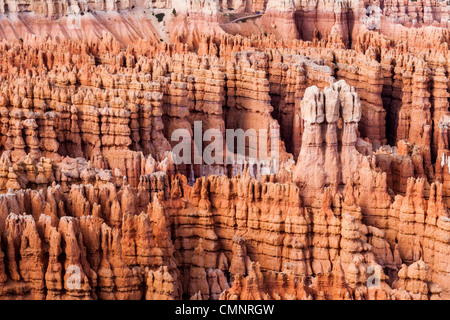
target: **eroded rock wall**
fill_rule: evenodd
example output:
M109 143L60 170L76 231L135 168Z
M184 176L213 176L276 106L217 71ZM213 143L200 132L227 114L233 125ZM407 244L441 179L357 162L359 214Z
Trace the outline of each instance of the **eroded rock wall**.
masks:
M449 48L447 5L433 1L385 2L382 10L374 1L235 1L150 1L115 1L81 3L80 29L58 29L55 17L70 13L68 5L56 2L21 4L5 0L1 20L4 32L0 51L0 299L437 299L450 297L449 252L449 188L448 98ZM268 142L276 140L279 164L276 171L252 162L248 156L242 164L177 163L173 150L178 142L171 137L178 128L188 132L191 151L209 146L207 140L196 146L193 135L197 121L203 123L199 135L216 128L224 137L227 129L255 130L252 136L258 143L245 145L247 153L258 148L259 129L278 129L281 135L267 137ZM48 29L31 18L29 11L43 17ZM216 151L235 154L225 146ZM10 14L19 14L13 25ZM101 33L99 25L109 30Z

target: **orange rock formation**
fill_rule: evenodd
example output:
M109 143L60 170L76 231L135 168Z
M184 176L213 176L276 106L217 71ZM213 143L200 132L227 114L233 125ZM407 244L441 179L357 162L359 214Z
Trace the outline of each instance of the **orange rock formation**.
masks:
M211 299L450 299L450 202L449 87L450 59L449 6L441 1L384 1L381 9L374 1L233 0L229 1L87 1L75 6L63 1L25 2L6 0L1 3L0 88L0 299ZM177 164L173 151L177 143L170 138L176 129L185 129L192 135L196 121L202 121L202 133L216 128L224 137L227 129L254 129L256 139L260 129L280 129L280 137L269 136L266 140L279 146L279 170L274 170L270 163L255 163L248 156L242 164ZM236 152L224 145L223 154Z

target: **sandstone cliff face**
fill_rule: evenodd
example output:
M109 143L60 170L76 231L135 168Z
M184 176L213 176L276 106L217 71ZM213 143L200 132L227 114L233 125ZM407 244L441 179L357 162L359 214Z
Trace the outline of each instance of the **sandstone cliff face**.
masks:
M300 199L299 189L295 186L258 181L247 175L233 179L212 176L198 180L194 186L189 186L183 176L176 177L170 186L163 183L161 191L150 197L151 189L141 184L137 194L126 184L117 191L111 183L72 188L68 199L58 189L49 191L48 197L57 194L61 199L59 208L67 207L66 211L51 207L35 221L32 199L38 203L42 196L30 190L7 194L2 197L2 208L7 207L9 211L22 210L24 215L9 214L2 229L2 241L5 245L4 259L5 279L10 279L2 287L7 297L19 297L37 299L141 299L174 299L201 294L202 299L267 299L353 299L388 298L403 295L414 298L436 298L442 289L445 293L446 268L445 251L449 231L445 224L447 220L436 208L446 208L441 199L429 203L423 236L412 234L405 229L408 225L400 210L400 218L396 215L397 199L391 210L386 231L362 222L361 207L352 201L353 191L347 187L343 199L330 188L326 188L319 207L305 208ZM403 273L401 264L419 260L427 271L426 275L418 278L424 284L414 285ZM367 288L367 282L372 272L380 272L381 285ZM383 270L398 277L392 288L385 282L387 278ZM305 283L305 276L314 279L310 286ZM146 212L136 213L149 202ZM48 251L47 271L44 263ZM422 246L424 251L413 253ZM171 228L176 232L171 238ZM389 245L395 243L393 251ZM109 194L102 191L109 188Z
M44 3L5 1L0 6L2 24L6 26L0 48L0 299L230 299L437 299L450 297L449 251L450 241L449 199L450 193L448 85L449 59L448 7L441 1L387 1L382 10L369 1L232 1L126 1L86 2L77 6L85 14L73 16L73 8L58 0ZM224 137L227 129L252 129L243 163L236 164L176 163L172 134L179 128L193 135L196 121L203 123L199 135L216 128ZM277 147L279 166L272 160L263 162L249 156L260 144L260 129L278 129L281 135L262 137ZM222 156L237 153L226 145L216 151ZM66 14L80 24L79 29L68 28ZM189 140L193 152L209 145L205 140L200 146ZM28 13L42 16L46 29ZM161 23L152 13L164 13ZM108 26L109 32L99 32L99 26ZM16 13L21 17L13 23L10 17Z

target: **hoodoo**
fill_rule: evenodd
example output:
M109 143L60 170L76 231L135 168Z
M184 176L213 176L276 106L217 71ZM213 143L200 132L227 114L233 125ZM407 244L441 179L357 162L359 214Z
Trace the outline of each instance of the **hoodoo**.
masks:
M26 1L1 0L0 13L0 300L34 299L41 300L175 300L340 299L427 300L450 299L450 112L449 108L450 88L450 4L446 1L430 0L380 1L358 0L149 0ZM178 314L194 314L206 317L213 309L181 305ZM233 312L224 304L220 311Z

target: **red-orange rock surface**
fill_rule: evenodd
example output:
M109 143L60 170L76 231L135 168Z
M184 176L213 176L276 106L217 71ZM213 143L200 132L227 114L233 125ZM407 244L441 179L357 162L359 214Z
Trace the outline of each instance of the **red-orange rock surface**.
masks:
M450 199L449 88L450 58L449 7L441 1L385 1L381 8L371 1L327 1L253 0L214 1L89 1L70 6L58 0L45 2L4 0L0 5L0 292L0 299L134 299L418 299L450 299ZM196 122L202 121L201 135L214 128L225 138L228 129L250 130L243 163L177 163L172 134L181 128L193 136ZM249 154L264 142L276 147L278 168L273 158L260 161ZM238 152L225 144L214 151L221 157ZM205 149L210 142L194 143L192 136L191 151ZM264 136L262 131L279 130L280 134Z

